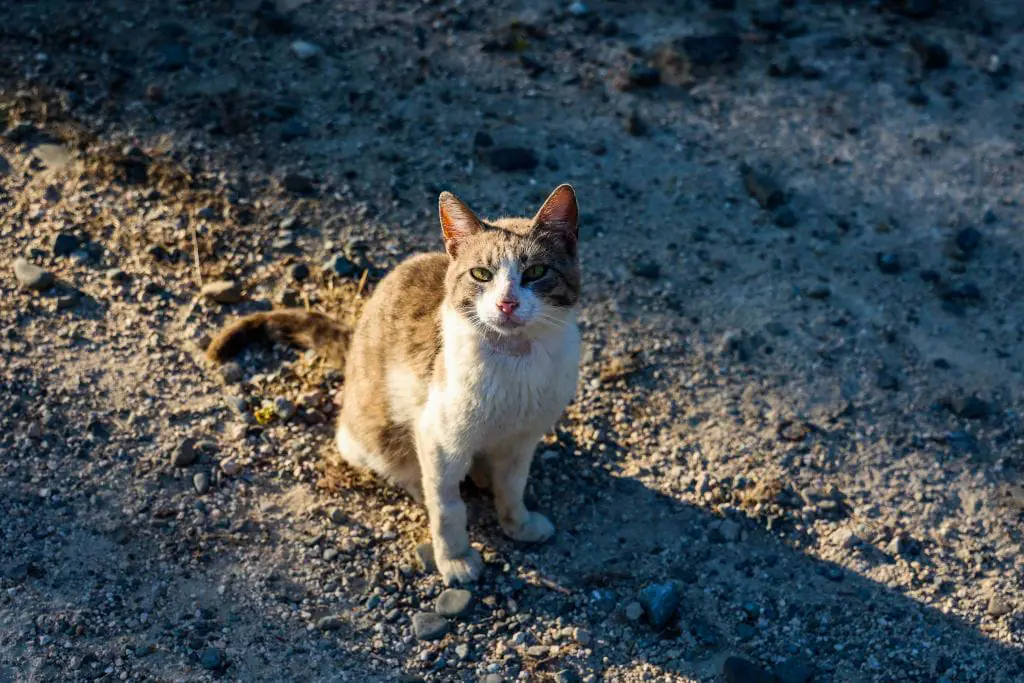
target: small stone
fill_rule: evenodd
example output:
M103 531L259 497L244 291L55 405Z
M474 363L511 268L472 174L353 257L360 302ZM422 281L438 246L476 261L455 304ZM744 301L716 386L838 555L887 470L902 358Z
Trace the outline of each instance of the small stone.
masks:
M330 521L335 525L340 526L347 522L347 517L344 512L344 511L339 508L336 508L330 511L329 517Z
M32 155L41 162L49 170L59 170L65 168L70 162L72 158L71 154L65 146L58 144L51 144L47 143L38 145L32 149Z
M236 459L227 459L221 463L221 470L226 476L233 477L238 475L243 470L241 465Z
M73 234L61 232L57 234L53 240L52 251L55 256L67 256L76 250L79 245L79 239Z
M208 299L221 304L234 304L242 301L242 291L240 285L236 282L232 280L221 280L207 283L201 288L201 294Z
M278 293L275 299L279 305L289 308L294 308L299 306L301 302L300 294L296 290L289 288L285 288Z
M919 555L921 551L921 545L907 533L899 533L890 540L887 549L891 554L904 557L915 557Z
M107 270L105 275L107 280L113 283L123 283L129 281L129 275L124 270L117 268L112 268Z
M642 589L639 595L639 600L650 624L656 628L662 628L668 623L680 605L682 598L682 593L679 585L673 581L664 583L652 583Z
M861 543L861 540L858 536L848 529L842 527L835 530L829 537L830 541L837 546L844 549L851 549Z
M574 631L574 638L582 647L588 647L592 641L592 634L588 630L577 628Z
M813 664L799 656L793 656L783 661L776 665L775 672L779 683L811 683L814 677L815 671Z
M638 621L644 613L644 609L641 603L635 601L628 604L625 609L625 616L628 621Z
M425 641L434 641L443 638L449 631L449 622L443 617L434 613L424 612L420 612L412 616L412 623L414 635L418 640Z
M738 523L730 519L724 519L719 526L719 530L725 542L735 542L740 539L741 527Z
M726 683L775 683L775 677L752 662L743 658L734 656L726 659L723 664L722 673Z
M636 62L630 68L627 75L628 81L631 86L638 87L652 87L661 84L661 71L657 68L653 67L642 62Z
M171 461L172 466L184 468L189 466L195 462L198 455L197 450L197 439L193 437L187 437L181 441L172 454Z
M526 655L535 659L542 659L547 657L551 654L552 648L546 645L533 645L526 648Z
M322 269L325 272L343 278L354 277L358 271L357 265L341 254L336 254L331 257L323 264Z
M974 395L965 396L961 395L949 399L949 409L959 417L972 420L977 419L981 419L987 416L991 409L990 405L985 401Z
M415 548L415 559L420 570L426 573L432 573L436 571L436 566L432 544L428 543L420 543Z
M992 597L989 601L987 608L988 615L998 618L1010 614L1013 610L1012 606L1006 601L998 597Z
M464 643L460 643L455 649L456 656L461 660L465 660L469 658L470 654L470 648L468 644Z
M218 648L212 647L208 647L203 650L200 655L200 662L203 668L209 670L217 670L223 667L223 654Z
M342 628L344 621L340 616L324 616L317 623L317 627L322 631L329 632L336 631Z
M293 194L306 195L312 194L315 188L313 181L310 177L297 173L288 173L282 180L282 184L285 190Z
M627 116L624 121L624 130L630 135L639 137L645 135L648 130L647 124L640 116L636 110L632 110Z
M586 15L589 11L587 6L582 2L577 1L570 4L568 8L568 11L571 15L579 17Z
M339 551L333 547L329 547L323 550L323 559L328 562L332 561L339 555Z
M645 258L631 263L630 269L633 274L639 277L650 280L655 280L659 278L661 273L659 264L655 260Z
M291 401L284 397L275 397L273 404L273 408L275 413L281 421L286 421L292 417L296 411L296 407Z
M927 40L920 36L913 36L910 41L910 45L912 49L918 56L924 69L929 70L941 69L947 67L950 62L950 56L948 50L943 46L933 41Z
M529 171L535 169L539 162L537 156L531 149L520 147L498 147L489 151L486 156L487 160L494 169L505 172Z
M238 362L230 361L223 364L219 369L221 377L226 384L234 384L240 382L244 376L244 371L242 367Z
M895 253L879 253L876 258L877 265L880 271L885 274L897 274L901 272L902 268L900 261L899 254Z
M747 164L742 164L740 168L741 177L747 192L763 209L771 211L784 204L786 200L785 195L779 184L770 176L755 170Z
M781 228L789 228L795 226L798 222L798 218L795 212L788 206L784 205L776 209L773 214L773 221L775 225Z
M491 148L494 144L494 138L486 131L481 130L475 133L473 143L473 147L476 149Z
M54 279L51 273L31 263L27 260L23 258L17 258L14 263L14 271L15 277L21 288L36 291L45 291L53 286Z
M685 56L691 65L699 67L709 67L719 64L729 63L738 59L740 53L741 41L738 35L731 33L720 33L720 34L684 37L680 43Z
M199 495L203 495L209 491L211 483L209 474L204 472L194 474L193 479L193 485L195 490Z
M968 227L959 231L956 235L954 241L956 247L967 256L973 253L980 245L982 238L982 234L976 229L972 227Z
M468 610L472 602L472 594L469 590L449 588L443 591L438 597L435 603L435 611L440 615L446 617L456 617L462 615Z
M807 290L807 297L811 299L822 300L830 297L831 294L831 290L829 286L823 283L816 283Z
M300 262L292 265L289 271L291 279L297 282L301 282L308 278L310 274L310 268L304 263Z
M298 59L304 62L310 62L319 57L322 52L320 47L312 43L301 40L296 40L291 45L291 51Z

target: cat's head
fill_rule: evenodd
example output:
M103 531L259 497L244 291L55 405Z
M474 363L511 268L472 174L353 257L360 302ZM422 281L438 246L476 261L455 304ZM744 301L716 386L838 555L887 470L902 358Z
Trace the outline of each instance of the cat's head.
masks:
M439 200L440 223L450 263L447 276L447 296L450 305L482 332L504 336L534 337L566 327L575 316L580 291L580 271L577 251L579 211L574 189L565 183L554 190L533 218L506 218L493 221L483 221L450 192L441 193Z

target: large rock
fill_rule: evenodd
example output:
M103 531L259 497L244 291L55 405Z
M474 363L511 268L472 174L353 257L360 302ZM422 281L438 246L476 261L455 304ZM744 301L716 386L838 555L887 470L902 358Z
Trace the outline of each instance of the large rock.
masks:
M673 581L664 583L652 583L645 587L639 594L639 600L649 623L657 628L661 628L667 625L678 608L682 599L682 593L679 585Z

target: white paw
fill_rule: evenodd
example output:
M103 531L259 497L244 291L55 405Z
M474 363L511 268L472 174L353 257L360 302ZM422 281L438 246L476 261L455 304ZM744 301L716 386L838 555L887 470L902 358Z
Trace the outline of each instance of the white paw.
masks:
M479 552L471 548L463 555L455 557L441 557L435 553L435 561L438 569L447 586L456 583L462 584L474 582L480 576L483 566L483 561Z
M529 543L538 543L546 541L554 535L555 527L543 514L536 512L530 512L525 522L519 525L503 524L502 528L507 535L514 540Z

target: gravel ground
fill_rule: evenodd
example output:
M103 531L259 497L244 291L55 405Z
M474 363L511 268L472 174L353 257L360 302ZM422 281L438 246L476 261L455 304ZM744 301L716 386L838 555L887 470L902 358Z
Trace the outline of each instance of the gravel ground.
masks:
M0 0L0 667L1 681L453 681L1004 682L1024 680L1024 480L1024 287L1021 271L1024 170L1024 19L1014 2L684 2L254 1ZM485 215L531 212L558 182L575 184L583 210L585 364L578 397L536 458L529 496L559 527L552 543L527 550L502 538L485 495L468 489L472 533L487 560L484 580L469 592L447 592L416 552L427 536L424 510L361 473L324 466L340 372L294 349L253 350L220 370L204 365L200 349L234 315L278 305L304 305L351 320L378 278L408 253L440 248L435 196L450 188Z

